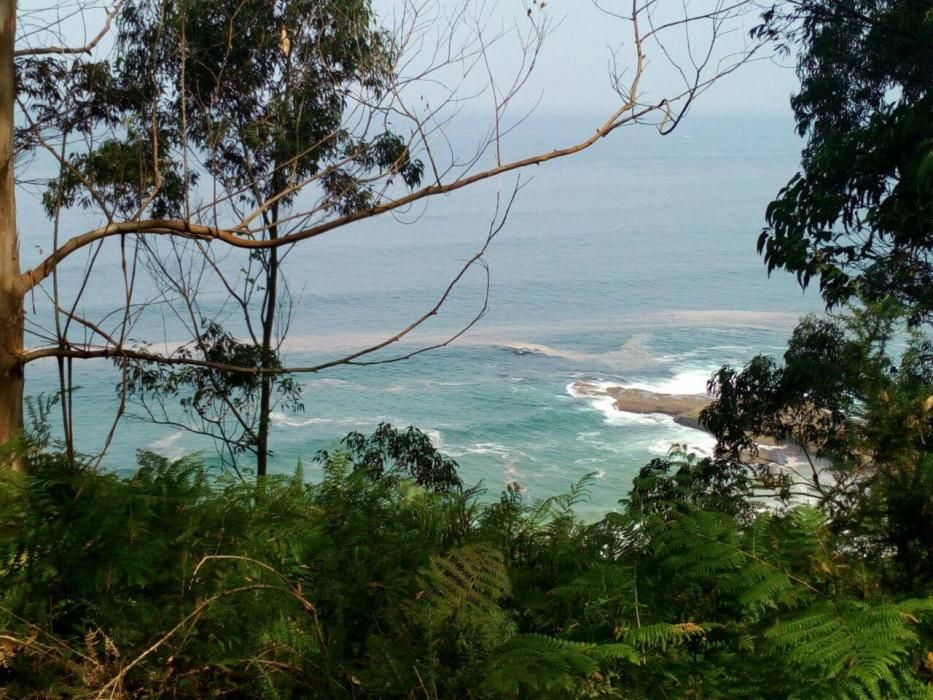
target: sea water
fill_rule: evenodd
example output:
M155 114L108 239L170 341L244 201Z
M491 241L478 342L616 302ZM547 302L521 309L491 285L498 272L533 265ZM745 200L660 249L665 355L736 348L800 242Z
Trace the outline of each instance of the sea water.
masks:
M798 316L820 308L816 294L803 294L787 274L768 276L754 248L767 204L796 170L800 148L789 116L697 115L663 138L649 127L624 129L583 154L528 170L506 223L484 256L490 270L488 307L482 319L453 344L406 360L362 367L342 366L302 376L304 412L273 412L273 469L291 472L300 460L313 479L315 453L351 431L370 431L382 422L425 429L442 451L457 460L466 484L483 483L493 497L509 482L518 482L533 498L557 494L585 474L597 475L587 510L598 512L616 507L640 467L678 443L708 454L712 438L663 416L619 413L608 399L576 396L571 384L583 380L674 393L703 393L711 372L723 364L741 365L757 353L779 354ZM508 175L396 214L361 222L292 248L283 264L296 302L284 356L288 364L313 365L389 338L433 306L462 266L483 244L497 205L509 198L517 179ZM107 361L75 363L77 448L93 454L105 443L116 409L118 375ZM117 470L133 465L138 448L173 457L199 450L210 465L219 463L210 442L179 429L123 418L102 464ZM424 346L440 344L469 323L483 306L487 279L478 266L467 274L438 314L403 341L368 358L388 361ZM559 146L592 125L592 119L536 116L508 147L514 157ZM91 319L104 317L121 293L116 239L99 252L92 283L78 308ZM35 199L19 197L25 267L49 246ZM46 360L27 367L28 394L56 390L56 365ZM136 324L132 337L178 343L164 315ZM80 256L62 268L63 285L80 278L89 258ZM201 299L205 311L229 314L221 289ZM90 222L74 212L64 223L78 228Z

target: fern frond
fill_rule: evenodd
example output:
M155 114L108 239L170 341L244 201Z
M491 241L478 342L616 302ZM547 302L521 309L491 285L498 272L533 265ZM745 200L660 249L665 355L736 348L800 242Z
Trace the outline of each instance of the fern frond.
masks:
M604 664L626 662L637 665L641 663L641 658L635 648L625 643L600 644L571 641L538 634L520 634L512 637L494 656L494 668L487 676L486 686L494 696L517 695L523 691L531 697L554 697L558 691L570 692L598 673Z
M436 606L440 606L450 614L469 607L485 608L498 606L500 600L509 596L512 590L504 558L501 552L487 545L478 544L465 546L454 550L443 556L432 556L429 565L422 575L422 585L429 600Z
M777 623L765 632L766 638L787 655L786 659L801 669L816 684L831 683L836 689L836 697L863 697L875 699L892 697L893 688L900 687L899 671L918 642L915 612L920 613L931 606L930 601L906 601L896 605L871 606L850 600L841 602L824 602L814 605L795 618Z
M669 646L677 645L693 638L705 636L712 626L708 624L702 625L692 622L684 623L660 623L634 628L627 628L621 634L626 643L641 649L652 648L665 649Z

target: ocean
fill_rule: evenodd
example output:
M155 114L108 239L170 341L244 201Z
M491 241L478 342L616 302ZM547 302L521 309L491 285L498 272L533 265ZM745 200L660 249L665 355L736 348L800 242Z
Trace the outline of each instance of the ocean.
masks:
M457 460L466 484L482 483L493 498L510 482L518 482L534 499L560 493L586 473L597 474L585 511L595 513L615 508L640 467L677 443L708 453L712 438L661 416L618 413L607 400L574 396L572 382L584 380L676 393L702 393L711 372L722 364L740 365L758 353L779 354L798 317L821 309L817 293L803 294L792 278L780 272L769 278L754 248L767 204L796 170L801 146L788 115L694 115L669 136L661 137L649 127L625 128L583 154L528 170L507 222L485 255L490 271L489 304L483 319L452 345L402 361L366 367L339 367L302 377L305 412L274 412L273 469L288 473L301 461L311 479L316 475L312 457L350 431L370 431L381 421L424 429L444 452ZM431 307L466 260L482 246L495 209L497 190L507 197L516 183L514 175L441 197L397 215L365 221L295 247L284 262L295 304L284 357L289 364L314 364L391 336ZM108 362L75 363L77 449L94 454L104 444L117 404L116 373ZM184 431L124 418L102 465L115 470L132 467L138 448L174 457L199 450L208 464L218 463L210 443ZM381 360L441 341L466 324L483 304L486 277L474 268L437 315L406 341L377 355ZM537 115L510 146L512 156L555 147L588 132L593 120ZM121 292L116 240L95 261L95 282L86 290L78 309L92 319L104 320ZM33 192L22 192L19 200L24 268L48 248L50 234ZM151 314L138 321L132 337L160 342L180 340L167 314ZM27 394L51 392L58 387L54 362L41 361L27 368ZM205 290L203 308L224 318L230 313L222 289ZM89 258L80 256L62 269L62 286L73 288ZM79 231L89 221L71 212L63 224ZM35 317L42 318L40 294Z

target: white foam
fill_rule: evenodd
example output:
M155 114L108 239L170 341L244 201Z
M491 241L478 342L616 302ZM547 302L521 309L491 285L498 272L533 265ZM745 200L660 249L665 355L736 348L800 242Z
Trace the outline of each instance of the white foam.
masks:
M688 451L705 457L712 456L716 443L713 437L700 431L684 428L685 432L672 437L654 441L648 445L648 451L659 456L667 455L673 445L685 445Z
M276 411L270 413L270 420L273 425L277 427L304 427L312 425L332 424L336 422L335 419L321 418L315 417L300 419L291 417L282 412Z
M444 450L446 455L456 458L461 458L468 454L475 455L488 455L498 458L501 464L502 472L505 478L505 484L518 481L525 473L519 468L521 463L535 460L527 454L519 450L511 449L502 444L491 442L481 442L466 446L450 446ZM431 435L436 431L424 431Z
M329 377L307 380L304 384L304 389L312 389L316 387L335 387L348 388L356 386L351 382L342 379Z
M511 456L510 450L503 445L495 443L476 443L465 448L465 451L472 454L492 454L503 458L507 458Z
M434 448L440 449L443 444L443 438L442 434L439 430L433 429L427 429L422 431L427 435L431 442Z
M715 439L709 434L677 423L672 416L662 413L637 413L621 411L616 408L616 401L612 396L593 394L591 390L604 391L613 388L636 388L657 393L682 394L703 393L692 391L702 378L703 389L709 373L705 370L690 369L682 371L666 382L655 384L624 384L602 381L590 381L580 382L586 389L571 383L566 386L566 391L571 397L586 399L590 406L603 414L603 423L610 426L625 428L646 428L663 431L668 437L653 440L646 446L650 453L666 456L672 444L685 444L689 451L705 456L711 455L715 446ZM597 448L618 451L599 439L600 433L591 431L578 433L576 439Z
M621 411L616 408L616 400L612 396L604 395L594 395L588 390L582 390L571 383L566 386L566 393L575 398L582 398L588 400L590 406L603 414L605 424L615 426L655 426L663 423L669 417L662 414L649 413L645 414ZM615 383L598 381L586 381L585 386L602 391L621 386Z
M316 425L356 426L375 425L386 420L386 416L364 417L328 418L317 417L299 418L288 415L280 411L273 411L270 415L270 419L273 425L277 427L304 427Z
M597 450L601 452L608 452L614 454L620 454L625 451L621 446L613 444L604 440L601 432L596 431L592 432L577 433L576 440L586 445L590 449L587 451ZM594 463L603 461L604 457L596 457L592 458L587 458L583 461L578 460L574 463Z
M605 458L601 457L582 457L574 460L573 464L580 466L584 466L597 464L601 464L605 463ZM561 470L555 470L551 468L547 471L557 471L559 474Z
M688 451L704 456L712 456L716 443L715 437L703 431L679 424L671 416L662 416L667 420L662 421L666 429L668 436L652 441L648 446L649 452L659 455L667 455L673 445L685 445Z
M178 443L186 432L179 430L164 437L156 440L149 444L149 449L169 459L178 459L184 456L187 451L182 447Z
M668 427L674 424L672 418L666 414L658 413L635 413L616 410L613 403L612 409L613 413L606 416L604 422L608 425L627 427L631 426L650 427Z
M663 394L680 395L707 395L706 387L712 373L716 369L708 368L692 368L677 372L672 378L655 382L635 382L621 385L625 388L631 388Z

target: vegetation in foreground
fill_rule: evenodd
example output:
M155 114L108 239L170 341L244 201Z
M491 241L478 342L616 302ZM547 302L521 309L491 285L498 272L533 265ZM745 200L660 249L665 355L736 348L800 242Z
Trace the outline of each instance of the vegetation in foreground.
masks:
M436 451L422 432L381 426L373 435L350 434L335 452L318 455L323 479L308 484L300 469L290 477L266 477L257 486L210 475L193 457L176 461L141 452L138 472L128 479L84 465L72 466L39 429L27 446L28 472L3 474L0 596L0 681L6 697L709 698L931 698L933 600L923 521L910 524L890 515L930 501L929 483L896 500L897 475L930 473L928 447L852 425L817 450L837 449L847 440L881 464L861 493L839 490L809 505L759 504L761 482L723 448L718 459L700 459L677 451L644 467L620 509L591 524L572 512L593 482L585 478L563 496L530 503L515 485L493 502L483 502L479 489L463 489L454 463ZM874 380L889 379L878 399L902 407L910 403L897 383L906 370L883 367ZM720 419L729 410L749 419L749 401L717 403ZM914 438L931 438L929 414L921 413ZM789 352L780 380L794 375L794 358ZM843 510L830 507L845 495L856 500ZM750 386L733 381L733 398ZM747 426L736 419L733 437Z

